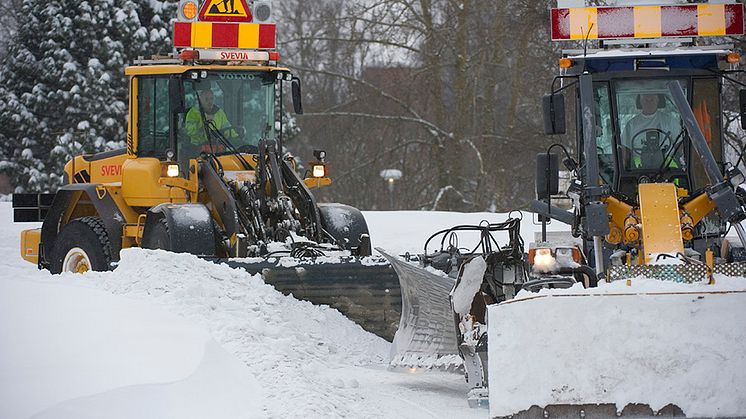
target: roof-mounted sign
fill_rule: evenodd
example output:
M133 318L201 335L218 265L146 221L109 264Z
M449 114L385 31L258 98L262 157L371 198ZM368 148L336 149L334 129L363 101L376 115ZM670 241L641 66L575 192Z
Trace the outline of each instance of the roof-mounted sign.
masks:
M244 24L212 22L174 22L174 48L230 48L253 49L274 49L276 45L276 24L264 24L244 23Z
M205 0L200 9L198 20L205 22L228 22L237 23L252 22L252 14L245 0Z
M740 4L711 4L694 4L659 6L598 7L578 8L555 8L551 9L552 40L608 39L710 36L744 35L744 6Z

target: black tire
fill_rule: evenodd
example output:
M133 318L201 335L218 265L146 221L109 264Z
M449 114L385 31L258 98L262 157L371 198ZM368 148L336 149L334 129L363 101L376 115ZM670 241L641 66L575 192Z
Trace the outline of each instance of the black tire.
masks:
M50 271L54 274L64 272L84 272L85 270L106 271L111 269L112 253L112 247L102 219L95 217L81 217L73 220L63 227L56 239L51 254ZM80 257L85 256L76 267L70 265L75 262L72 258ZM70 257L66 264L66 257Z
M170 235L167 221L165 218L161 218L148 230L147 236L143 237L142 247L148 249L160 249L168 251L172 250Z

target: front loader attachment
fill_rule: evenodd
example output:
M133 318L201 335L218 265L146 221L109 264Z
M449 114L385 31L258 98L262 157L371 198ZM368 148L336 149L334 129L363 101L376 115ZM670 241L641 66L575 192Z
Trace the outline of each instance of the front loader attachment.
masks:
M388 254L380 248L376 248L389 262L398 276L401 289L402 309L401 319L391 348L391 366L450 369L462 365L462 361L458 354L455 320L449 297L455 283L454 279L441 272L427 270Z
M603 285L598 288L584 289L578 286L562 290L544 290L537 294L524 295L488 308L489 359L489 405L491 418L600 417L744 417L746 413L746 348L744 344L746 337L746 280L716 277L717 284L680 284L640 278Z
M291 294L296 298L306 300L318 305L327 305L336 309L368 331L389 340L393 339L401 309L401 298L397 276L394 270L384 258L375 256L360 257L350 256L321 256L299 258L287 257L249 258L221 260L232 267L243 269L252 274L261 274L264 281L286 295Z

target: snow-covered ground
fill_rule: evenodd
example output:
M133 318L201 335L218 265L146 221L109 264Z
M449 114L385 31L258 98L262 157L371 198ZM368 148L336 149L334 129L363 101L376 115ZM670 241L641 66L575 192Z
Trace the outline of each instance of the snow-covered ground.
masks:
M0 206L0 418L180 418L299 417L322 418L489 418L487 409L469 409L464 396L468 389L461 375L435 371L389 370L386 365L391 344L361 329L332 308L317 306L281 294L255 276L188 256L136 249L125 251L119 266L114 272L53 276L20 259L17 233L30 225L13 224L9 202ZM667 391L653 386L635 386L635 377L650 381L648 370L664 369L675 380L677 371L685 371L687 380L710 379L719 367L728 368L715 374L727 378L721 383L695 387L715 389L721 396L709 399L686 393L698 413L714 415L746 411L742 389L746 387L746 365L744 308L746 304L707 305L716 299L707 297L701 309L661 314L661 306L639 307L629 304L613 305L614 319L603 318L577 304L569 304L570 298L542 294L585 293L581 288L533 295L519 294L528 301L489 309L505 323L498 334L521 336L500 341L505 345L524 343L519 349L531 361L511 363L501 376L512 380L491 382L493 414L499 414L529 402L526 396L538 397L536 403L579 400L600 390L598 385L620 385L617 400L644 394L657 403L656 391ZM504 221L505 215L414 212L365 212L374 245L396 253L418 253L430 233L457 224ZM620 358L601 344L605 323L618 321L620 315L638 319L682 319L682 327L666 332L682 335L690 326L704 328L719 321L736 326L713 328L709 333L717 337L709 346L688 348L685 340L675 348L681 356L665 357L671 341L655 343L660 330L626 330L637 346ZM569 389L570 395L554 382L571 368L558 359L580 360L579 356L562 356L568 351L576 355L587 350L599 365L613 365L616 376L588 377L588 386ZM591 292L608 294L680 291L688 286L635 279L630 287L620 282ZM745 290L746 280L718 278L717 290ZM537 228L528 213L521 226L525 242L530 242ZM555 316L548 320L534 305L542 300L553 301ZM576 335L558 334L556 324L574 324L570 319L583 319L569 330ZM702 400L718 403L723 410L702 410ZM526 330L540 342L539 347L526 347ZM689 381L681 381L675 391L684 389Z
M647 404L655 411L674 403L689 417L746 417L746 279L718 276L714 285L700 283L684 284L640 278L603 285L591 291L583 289L580 285L561 290L543 290L538 293L521 292L509 303L489 307L490 354L511 353L513 362L506 363L499 357L489 358L490 371L499 369L502 373L490 375L490 411L493 416L503 416L527 409L533 405L615 403L619 410L631 403Z
M124 252L121 263L114 272L53 276L20 259L17 233L31 225L13 224L10 203L0 203L0 378L0 418L32 417L109 418L124 417L233 418L244 417L485 418L488 411L469 409L465 401L466 383L460 374L387 369L389 343L365 331L333 309L318 306L282 295L256 277L186 255L136 249ZM456 223L479 222L484 216L435 213L429 225L412 226L418 213L403 213L403 219L392 223L390 214L368 213L372 230L379 239L373 244L391 249L418 252L427 233Z

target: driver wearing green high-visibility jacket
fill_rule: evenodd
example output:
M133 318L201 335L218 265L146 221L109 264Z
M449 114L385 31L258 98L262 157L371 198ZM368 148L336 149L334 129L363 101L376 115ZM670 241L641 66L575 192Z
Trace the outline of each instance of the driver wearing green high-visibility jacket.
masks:
M237 138L239 135L236 130L232 128L227 116L223 110L215 104L214 95L209 86L203 86L198 91L199 104L196 104L190 108L185 117L185 128L190 140L191 144L198 146L208 144L208 139L206 135L200 104L204 113L204 121L210 124L224 136L228 139Z
M657 170L662 167L674 168L679 166L675 159L681 155L683 148L678 144L682 130L680 121L671 114L662 110L665 104L661 94L651 93L638 95L637 105L642 111L628 121L622 134L621 143L626 149L628 155L626 159L627 165L630 169L638 169ZM672 146L679 150L671 150ZM664 165L664 157L667 161Z

